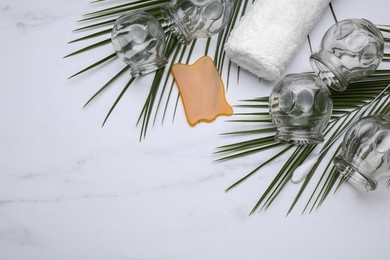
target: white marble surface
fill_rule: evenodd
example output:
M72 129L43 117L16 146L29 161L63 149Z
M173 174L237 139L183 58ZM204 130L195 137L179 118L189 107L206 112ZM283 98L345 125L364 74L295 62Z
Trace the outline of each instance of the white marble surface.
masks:
M300 215L300 207L286 218L285 214L299 187L290 183L269 211L248 217L251 208L272 179L276 169L271 166L228 194L223 190L262 161L256 156L224 163L212 163L214 148L230 140L217 135L229 128L222 117L212 124L202 124L194 128L187 126L181 105L174 125L169 122L151 129L145 142L138 143L139 129L135 125L150 78L146 77L128 91L105 127L100 127L102 120L127 79L122 79L86 109L81 109L84 103L122 64L116 63L78 78L67 81L68 76L106 54L107 49L64 60L64 55L77 49L77 45L66 45L68 41L77 37L70 32L76 27L75 21L91 9L87 1L73 0L0 0L1 68L0 91L0 260L62 259L67 260L152 260L175 259L180 260L251 259L390 259L390 204L389 191L383 188L372 194L359 193L347 185L328 199L321 209L311 214ZM333 0L338 18L365 17L377 23L390 24L388 0ZM259 84L251 75L243 74L241 84L230 87L227 97L231 104L238 104L236 100L269 94L270 86ZM309 49L306 43L287 71L296 72L311 70L308 61ZM317 46L324 32L334 21L328 9L320 23L312 33L313 46Z

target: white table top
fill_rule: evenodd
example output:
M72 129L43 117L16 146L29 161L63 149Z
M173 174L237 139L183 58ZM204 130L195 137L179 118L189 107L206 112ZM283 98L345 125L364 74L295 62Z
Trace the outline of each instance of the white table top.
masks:
M266 168L245 183L228 193L224 192L225 188L257 166L262 159L257 155L222 163L213 163L215 147L228 143L230 139L218 135L233 128L223 117L210 124L201 124L193 128L187 124L181 102L174 124L169 120L150 129L146 141L138 142L140 128L135 125L147 93L151 77L145 77L129 89L103 129L99 126L127 79L121 79L87 108L82 109L85 102L122 66L119 61L69 81L66 78L110 51L103 49L68 59L61 57L84 45L67 45L66 43L78 36L71 33L81 15L92 10L87 1L73 0L46 1L0 0L1 67L0 86L0 220L0 259L113 260L156 260L175 259L179 260L254 259L389 259L390 223L390 191L383 187L372 193L360 193L347 185L328 199L320 209L310 214L300 215L304 200L286 219L285 215L300 186L290 183L268 211L248 216L250 211L273 177L285 157ZM338 20L349 18L366 18L378 24L390 24L388 0L334 0L333 4ZM239 86L232 83L227 94L228 101L234 106L239 100L268 95L273 84L258 83L257 79L243 71ZM306 42L285 73L310 71L308 45ZM318 46L323 34L334 22L329 7L311 35L313 46ZM192 63L202 55L194 52Z

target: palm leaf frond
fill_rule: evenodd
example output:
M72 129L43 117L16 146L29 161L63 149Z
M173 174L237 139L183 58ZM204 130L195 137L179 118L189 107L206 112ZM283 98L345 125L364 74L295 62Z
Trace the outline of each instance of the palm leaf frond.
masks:
M344 93L332 92L334 103L333 115L325 131L326 143L321 145L325 150L321 154L300 188L288 211L289 214L308 189L311 183L317 181L303 210L310 211L321 206L332 190L337 190L345 180L339 176L332 162L341 147L335 140L352 124L363 116L375 114L390 114L390 92L387 88L390 83L390 70L379 70L370 77L361 81L352 83ZM240 119L229 121L234 122L246 123L246 129L238 131L225 133L222 135L256 136L253 138L222 146L217 148L216 155L222 156L216 161L222 161L230 159L234 159L267 150L273 154L270 158L262 161L255 169L232 185L226 190L230 190L242 183L262 168L287 152L293 150L292 154L281 168L255 205L251 213L269 208L289 181L294 171L312 155L317 146L294 146L278 143L274 140L275 130L270 122L270 118L268 114L268 97L262 97L249 100L243 100L238 107L245 110L234 114ZM325 170L321 172L318 167L325 163ZM312 178L316 174L320 174L320 178ZM254 128L247 126L254 124ZM381 94L380 98L376 97Z
M156 71L143 107L139 116L137 124L141 125L140 140L144 139L151 123L154 125L157 119L160 108L164 108L161 123L166 118L169 102L175 102L173 114L173 121L176 114L179 100L179 96L177 93L176 98L172 98L174 82L170 74L170 70L172 65L177 62L182 62L186 55L186 63L188 64L191 59L193 51L199 44L195 40L189 48L180 45L171 35L163 22L163 20L160 10L161 5L168 3L171 0L146 0L126 1L120 4L115 4L102 0L97 0L90 3L93 4L99 4L100 9L85 14L78 22L81 25L73 32L85 34L70 41L69 43L77 43L90 42L89 44L65 56L69 57L77 55L81 55L92 50L108 45L110 42L111 29L118 17L128 12L141 10L150 13L161 22L166 34L167 47L165 53L169 60L169 66ZM228 77L230 77L231 63L225 60L225 56L223 48L230 32L243 14L248 6L253 1L247 0L243 0L234 2L233 17L226 28L217 35L215 40L209 38L204 46L204 52L207 56L211 48L215 48L214 60L218 69L222 72L225 63L229 64L228 69ZM117 58L115 54L110 55L86 67L68 78L73 78L102 65ZM91 103L94 99L113 84L119 76L123 75L129 68L118 68L118 73L102 87L87 101L86 105ZM111 108L102 125L104 125L119 101L129 86L126 85ZM101 41L89 42L101 38ZM130 85L134 82L129 78ZM239 78L239 69L236 77Z

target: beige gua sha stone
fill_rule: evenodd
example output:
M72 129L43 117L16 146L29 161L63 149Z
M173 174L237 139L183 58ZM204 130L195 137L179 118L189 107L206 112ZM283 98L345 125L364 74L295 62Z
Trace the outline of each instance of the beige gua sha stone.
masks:
M229 116L233 114L233 109L227 102L225 96L224 85L220 75L214 63L211 58L207 56L204 56L191 65L181 64L174 64L172 67L172 72L180 93L184 107L187 119L190 125L194 126L200 122L213 122L217 117L222 115Z

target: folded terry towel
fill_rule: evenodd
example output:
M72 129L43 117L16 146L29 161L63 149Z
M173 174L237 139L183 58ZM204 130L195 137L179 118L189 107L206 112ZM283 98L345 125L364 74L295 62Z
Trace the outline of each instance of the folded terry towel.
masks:
M290 60L304 41L307 35L319 19L321 15L328 5L331 0L257 0L233 30L225 46L226 53L229 58L243 68L267 80L274 80L278 79Z

